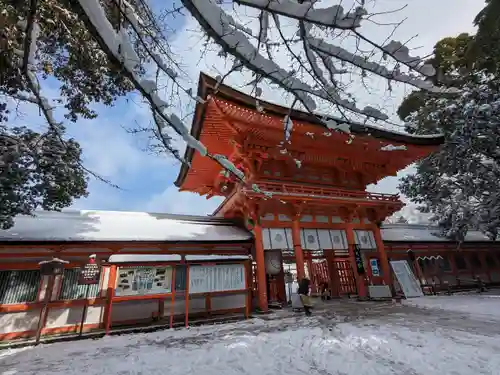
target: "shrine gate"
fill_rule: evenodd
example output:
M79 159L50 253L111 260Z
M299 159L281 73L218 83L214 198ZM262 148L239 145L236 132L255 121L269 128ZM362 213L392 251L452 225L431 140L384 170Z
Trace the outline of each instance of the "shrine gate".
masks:
M367 297L367 285L390 284L389 264L380 233L380 222L403 207L398 195L372 193L366 192L366 186L377 182L387 176L395 176L397 172L436 149L443 141L442 136L413 136L355 123L350 123L351 134L330 130L314 115L261 101L257 111L256 99L224 85L216 85L216 81L203 73L199 79L198 96L204 100L197 104L191 134L207 146L211 153L225 156L245 174L246 184L221 169L219 164L187 147L185 159L191 163L191 169L184 164L175 183L182 191L195 192L206 197L221 196L226 197L213 216L245 219L252 230L256 240L253 252L255 278L255 293L260 309L267 311L269 303L286 301L284 271L293 270L299 280L309 275L313 283L313 293L325 282L334 295L355 294L361 297ZM288 115L294 124L290 138L285 141L284 120ZM341 124L342 120L330 118L331 123ZM253 183L260 187L260 192L252 188Z

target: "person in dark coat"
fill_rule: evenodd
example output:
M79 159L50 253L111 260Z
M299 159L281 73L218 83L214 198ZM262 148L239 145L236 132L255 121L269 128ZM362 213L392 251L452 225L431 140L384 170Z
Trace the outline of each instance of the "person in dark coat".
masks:
M312 307L312 303L311 305L309 294L310 280L306 278L304 278L299 282L298 293L302 302L306 316L310 316L312 313L311 311Z

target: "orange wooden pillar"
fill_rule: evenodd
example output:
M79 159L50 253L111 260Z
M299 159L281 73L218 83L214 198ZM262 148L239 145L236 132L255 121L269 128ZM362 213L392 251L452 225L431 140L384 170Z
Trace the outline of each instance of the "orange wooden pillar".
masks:
M259 307L263 312L267 312L268 310L267 285L266 281L265 258L264 252L263 243L262 227L256 223L253 229L255 240L255 251L256 271L258 291L258 301Z
M301 246L300 231L300 222L298 217L295 217L292 222L292 238L296 263L297 277L298 281L299 281L305 278L304 256L303 251Z
M109 267L109 273L107 291L107 303L105 307L104 318L104 322L106 336L110 332L112 321L111 315L112 311L112 304L115 291L117 272L117 266L114 264Z
M373 229L374 236L378 252L379 259L382 270L384 284L390 286L391 284L391 273L390 266L388 258L381 235L380 229L378 226L374 226Z
M368 296L366 287L363 275L359 275L357 271L357 267L355 257L354 249L355 243L355 239L353 226L350 219L345 225L345 228L348 245L349 257L353 271L359 297L364 298Z

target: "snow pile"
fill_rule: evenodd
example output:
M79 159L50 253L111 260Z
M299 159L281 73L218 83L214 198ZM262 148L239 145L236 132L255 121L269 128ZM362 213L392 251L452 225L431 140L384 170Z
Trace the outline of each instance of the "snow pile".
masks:
M418 298L404 301L404 304L429 309L437 309L462 313L470 315L470 316L479 320L496 320L500 321L500 295L496 294L488 294L486 295L464 295L442 296L431 296Z

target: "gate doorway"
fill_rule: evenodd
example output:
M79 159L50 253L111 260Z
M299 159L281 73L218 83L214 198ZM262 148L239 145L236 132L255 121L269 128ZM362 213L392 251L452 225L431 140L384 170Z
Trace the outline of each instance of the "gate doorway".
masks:
M339 293L342 295L350 295L357 294L357 289L355 275L351 263L348 259L340 259L336 258L334 262L335 262L335 266L338 271L339 277Z

